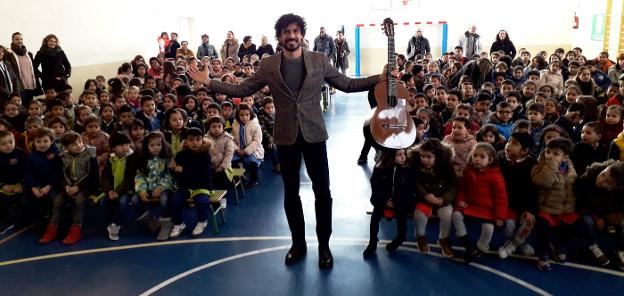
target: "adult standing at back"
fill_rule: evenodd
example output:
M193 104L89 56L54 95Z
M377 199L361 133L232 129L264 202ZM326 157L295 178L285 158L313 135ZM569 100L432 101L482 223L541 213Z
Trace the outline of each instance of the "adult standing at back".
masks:
M7 61L6 56L10 55L4 47L0 45L0 104L4 105L5 101L9 99L11 95L19 94L18 87L18 81L16 73L13 70L13 66Z
M502 51L507 55L511 57L512 59L515 58L516 53L516 49L513 43L510 39L508 33L504 30L500 30L497 35L496 37L496 41L492 43L492 45L490 50L490 54L494 53L492 52Z
M323 53L328 57L331 62L335 61L335 48L333 40L331 36L327 35L324 27L321 26L319 35L314 39L313 51Z
M225 61L228 57L232 57L236 61L238 61L238 57L237 55L239 46L239 42L238 41L235 37L233 32L232 31L228 31L226 37L226 39L223 44L220 51L222 61L225 63Z
M430 46L429 42L427 38L423 37L422 28L417 28L415 35L411 37L408 43L407 52L407 60L412 61L416 59L417 55L423 55L431 52Z
M349 46L346 40L342 31L337 31L337 37L334 41L335 46L336 50L336 60L334 65L342 74L346 74L346 70L348 69L349 65L348 56L350 52Z
M238 56L240 60L242 60L244 56L249 56L249 57L254 54L256 54L256 45L252 43L252 37L248 35L243 38L243 42L240 46L238 50Z
M10 63L16 76L23 105L26 107L33 97L43 93L38 78L35 74L33 63L34 58L32 53L28 51L23 42L23 35L16 31L12 36L11 50L10 54L5 53L6 57L5 57Z
M177 41L178 35L177 33L173 32L171 34L171 38L165 49L164 54L165 52L165 57L168 58L175 59L176 57L177 51L181 46L179 42Z
M57 36L53 34L49 34L43 39L41 48L36 55L33 62L34 71L41 77L44 90L52 88L56 85L60 85L59 81L62 81L64 85L71 74L71 65L66 55L60 46ZM38 69L41 64L41 71Z
M475 25L471 25L467 31L459 37L459 43L458 45L462 47L464 51L465 56L470 59L475 54L480 54L482 50L482 45L480 39L480 35L476 34L476 29L477 29Z
M211 60L214 59L218 59L218 53L213 45L209 43L209 37L207 34L203 34L201 37L202 42L200 46L198 46L197 53L197 57L200 61L204 56L208 56Z
M262 59L264 54L272 55L276 53L275 52L272 46L268 41L268 39L266 36L262 36L261 39L261 44L258 48L256 52L260 59Z

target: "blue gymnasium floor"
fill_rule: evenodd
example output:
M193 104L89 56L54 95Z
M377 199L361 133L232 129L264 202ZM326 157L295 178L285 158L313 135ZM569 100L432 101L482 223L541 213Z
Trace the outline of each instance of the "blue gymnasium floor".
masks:
M525 258L510 258L502 262L495 254L488 254L469 266L457 260L443 258L434 244L430 255L417 252L411 221L408 230L408 242L394 254L388 254L383 246L396 235L394 223L383 219L377 256L365 261L361 254L368 240L370 187L368 181L373 164L371 152L368 166L360 167L355 164L362 143L361 124L369 109L365 93L347 95L340 93L334 96L326 117L330 138L328 146L334 202L332 247L335 263L333 270L323 271L318 269L314 227L314 199L309 180L302 170L301 195L307 222L308 255L300 264L288 267L282 263L290 242L289 232L282 206L281 178L270 170L270 163L263 167L260 186L248 191L248 197L242 199L240 205L234 205L231 198L227 208L227 222L216 236L209 226L203 236L192 239L189 228L194 228L194 209L187 212L187 231L177 240L156 242L151 235L131 221L135 218L129 216L117 243L107 240L101 214L95 207L88 209L83 240L74 246L63 246L58 240L44 247L37 244L40 233L33 230L18 231L0 239L0 295L187 295L209 294L220 295L391 295L414 294L445 295L470 294L493 295L537 295L617 294L624 289L624 274L612 266L601 269L590 264L555 264L549 273L538 271L533 260ZM436 242L438 223L432 222L428 229L429 242ZM499 230L492 244L493 251L503 242Z

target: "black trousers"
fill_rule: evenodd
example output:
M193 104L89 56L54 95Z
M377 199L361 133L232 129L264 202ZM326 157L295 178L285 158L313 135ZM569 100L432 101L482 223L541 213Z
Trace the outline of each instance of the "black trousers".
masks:
M299 194L301 161L304 160L307 172L312 182L313 191L315 195L316 231L320 247L328 247L330 237L332 230L332 200L329 185L330 187L327 153L325 141L317 143L307 143L300 133L296 141L293 145L278 145L278 155L282 170L281 174L284 185L284 206L286 215L291 232L293 244L305 244L305 226L303 210Z

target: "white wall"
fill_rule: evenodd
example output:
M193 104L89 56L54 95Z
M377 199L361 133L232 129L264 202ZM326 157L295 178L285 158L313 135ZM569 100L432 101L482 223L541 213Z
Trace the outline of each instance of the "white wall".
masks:
M175 2L162 0L148 1L129 1L32 0L14 2L0 11L0 44L9 45L11 32L18 31L24 33L26 45L33 51L37 50L43 37L49 33L57 34L74 67L77 77L71 83L82 83L84 75L93 76L100 68L110 72L114 65L130 60L138 53L148 58L157 52L156 38L161 31L178 31L181 40L189 40L191 49L195 50L203 33L209 34L214 45L218 46L224 41L226 30L232 30L240 40L245 35L251 35L256 44L263 33L272 40L274 22L281 14L291 12L303 15L308 23L307 39L313 40L320 26L325 26L331 35L343 24L347 32L346 37L354 47L354 24L380 23L384 18L391 17L398 22L430 21L446 20L449 24L449 48L455 46L459 35L471 24L476 24L484 45L488 49L499 29L506 29L517 48L526 47L533 51L546 48L549 52L560 45L567 49L581 45L588 57L594 57L601 49L601 42L590 41L591 15L596 11L604 11L606 0L555 0L551 1L537 0L508 1L492 0L473 0L469 1L439 0L434 1L412 0L404 7L399 6L400 0L344 0L286 1L268 0L210 1L190 0ZM379 30L362 34L363 71L363 75L377 73L385 61L385 39ZM402 53L417 26L397 28L397 49ZM423 26L426 35L431 39L432 47L440 48L439 26ZM581 26L578 31L571 29L574 10L581 17ZM621 5L621 0L615 0L615 5ZM115 73L102 73L109 77Z

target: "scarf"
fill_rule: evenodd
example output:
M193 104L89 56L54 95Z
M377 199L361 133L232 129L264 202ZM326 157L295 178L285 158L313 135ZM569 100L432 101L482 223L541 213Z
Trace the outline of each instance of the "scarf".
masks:
M13 43L11 43L11 50L18 55L21 56L25 55L27 52L27 51L26 47L22 45L21 47L16 47L18 46Z
M51 56L53 56L59 53L62 49L58 46L54 48L51 48L47 46L43 46L40 48L40 52L41 52L44 54Z
M244 150L246 146L245 135L245 125L240 124L239 127L240 150Z

